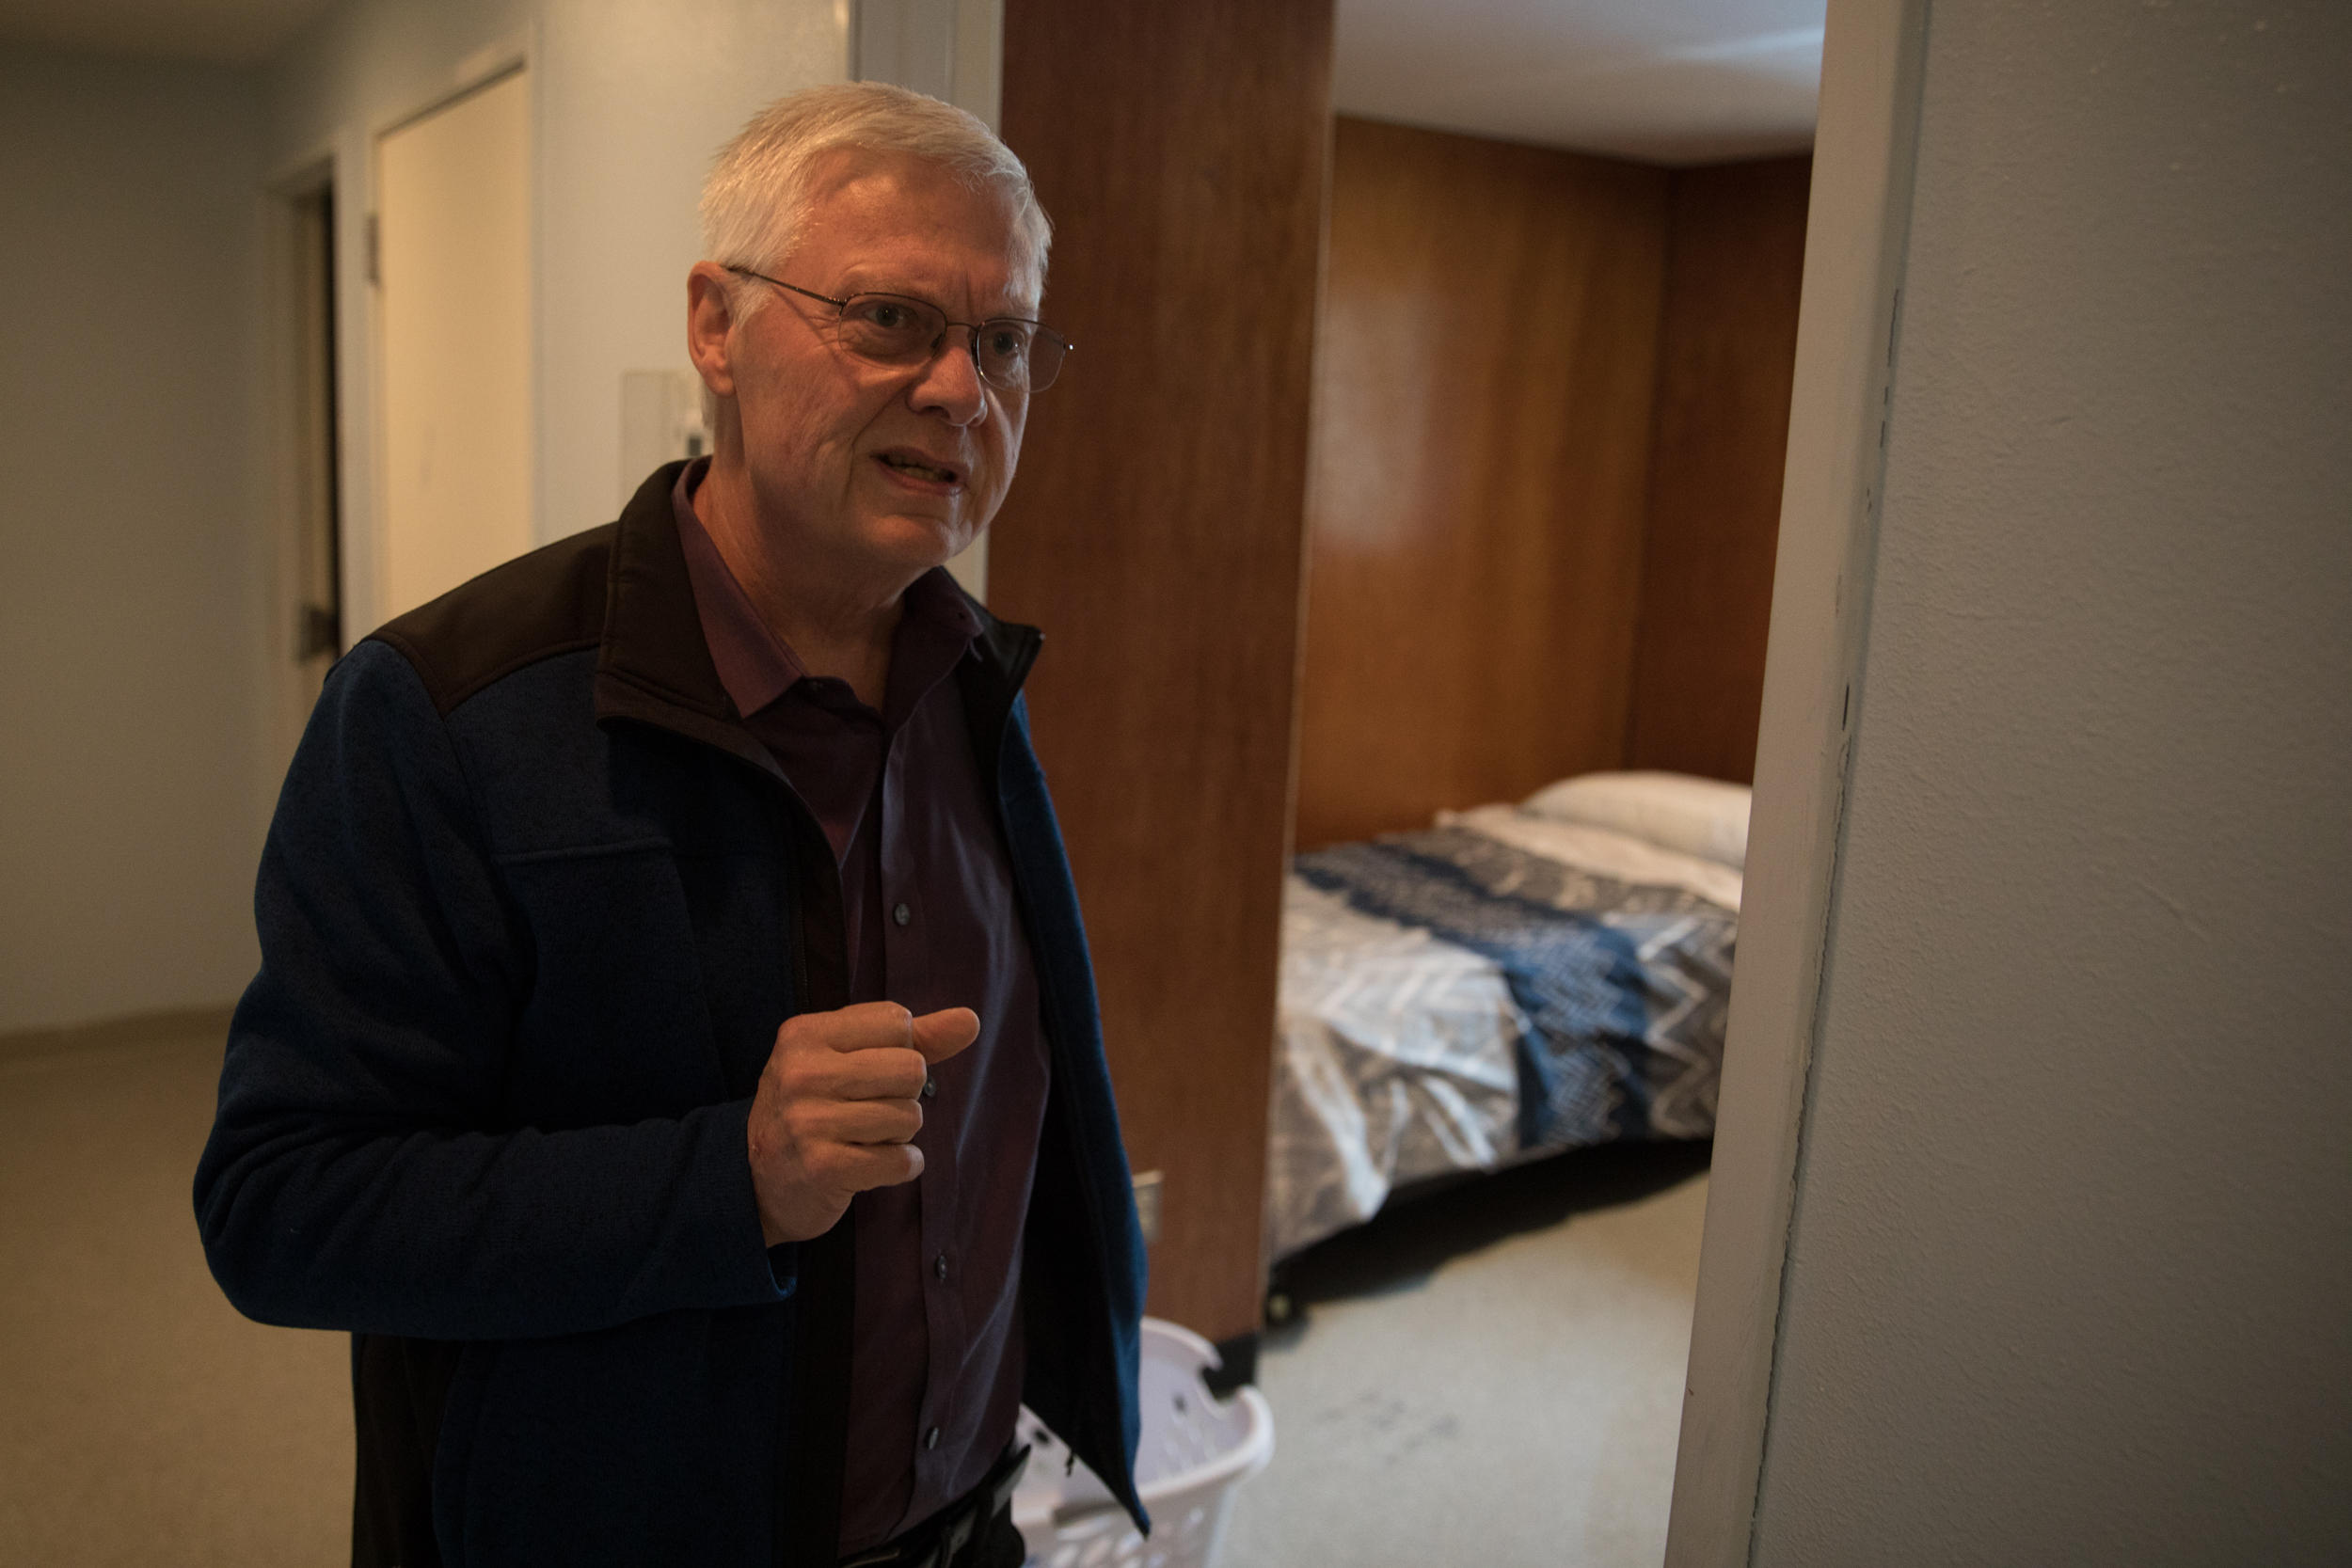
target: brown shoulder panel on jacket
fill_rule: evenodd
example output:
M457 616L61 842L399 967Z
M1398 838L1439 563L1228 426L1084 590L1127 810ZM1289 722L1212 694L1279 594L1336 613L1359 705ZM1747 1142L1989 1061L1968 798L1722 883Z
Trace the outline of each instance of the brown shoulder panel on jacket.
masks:
M538 660L598 645L605 624L610 560L616 525L608 524L561 540L502 564L396 618L370 635L397 649L418 672L439 713L446 715L465 700L504 675Z

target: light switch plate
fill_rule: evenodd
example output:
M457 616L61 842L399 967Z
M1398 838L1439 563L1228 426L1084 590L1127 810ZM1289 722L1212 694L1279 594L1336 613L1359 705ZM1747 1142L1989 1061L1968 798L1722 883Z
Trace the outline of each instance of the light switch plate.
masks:
M1160 1233L1163 1174L1159 1169L1133 1174L1133 1182L1138 1218L1146 1245L1157 1244Z

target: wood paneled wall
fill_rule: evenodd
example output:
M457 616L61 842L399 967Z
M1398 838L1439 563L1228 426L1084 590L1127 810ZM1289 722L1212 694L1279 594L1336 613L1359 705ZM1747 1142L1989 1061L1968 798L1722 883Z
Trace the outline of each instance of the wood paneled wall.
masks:
M1437 809L1517 798L1570 772L1623 767L1663 768L1747 783L1752 771L1776 537L1810 168L1805 156L1677 171L1344 119L1338 122L1317 420L1295 841L1300 847L1425 825Z
M1261 1305L1261 1214L1281 886L1287 826L1317 277L1328 143L1331 0L1190 0L1105 8L1085 0L1006 0L1003 135L1027 164L1057 230L1044 314L1079 345L1060 382L1034 402L1020 474L992 535L991 608L1047 632L1027 693L1088 918L1124 1130L1135 1167L1165 1171L1162 1239L1153 1251L1151 1309L1218 1339L1256 1330Z
M1518 797L1565 773L1620 765L1628 728L1671 181L1661 168L1342 118L1337 123L1316 436L1297 815L1299 847L1426 824L1435 809Z
M1769 624L1812 160L1803 156L1679 171L1676 175L1641 608L1626 763L1748 783L1752 779Z

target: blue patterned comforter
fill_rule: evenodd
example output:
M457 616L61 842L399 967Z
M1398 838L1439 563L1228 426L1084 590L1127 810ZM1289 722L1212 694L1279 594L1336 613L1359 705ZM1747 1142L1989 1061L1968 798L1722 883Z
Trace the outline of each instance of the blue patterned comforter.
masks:
M1451 1168L1484 1168L1538 1152L1628 1138L1711 1134L1738 914L1684 886L1653 885L1529 850L1457 825L1343 845L1297 856L1286 925L1283 1024L1269 1195L1269 1241L1277 1257L1375 1212L1391 1182Z

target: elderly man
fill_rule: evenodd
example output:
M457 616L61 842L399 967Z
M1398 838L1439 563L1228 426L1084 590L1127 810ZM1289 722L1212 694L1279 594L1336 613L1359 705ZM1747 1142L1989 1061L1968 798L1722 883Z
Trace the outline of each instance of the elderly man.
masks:
M656 472L615 522L514 562L383 627L337 665L287 780L256 894L264 963L237 1012L196 1203L214 1273L240 1309L265 1322L351 1330L359 1458L354 1559L363 1564L1018 1564L1008 1508L1024 1397L1132 1509L1141 1253L1073 890L1018 693L1040 637L987 616L940 567L990 522L1013 475L1029 397L1051 382L1070 345L1037 322L1048 230L1019 162L970 116L900 89L865 84L803 93L766 110L720 158L703 200L708 258L689 276L688 343L714 407L714 455Z

